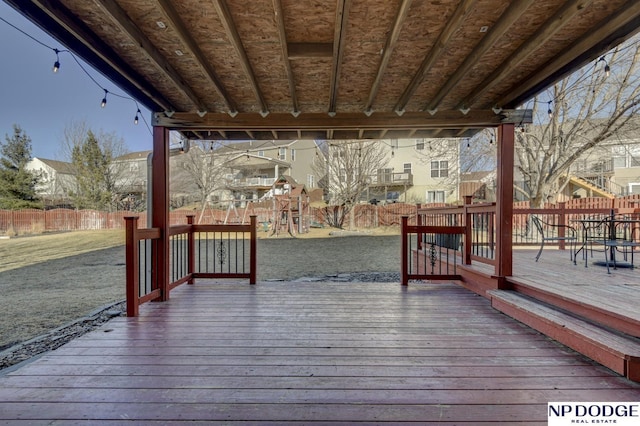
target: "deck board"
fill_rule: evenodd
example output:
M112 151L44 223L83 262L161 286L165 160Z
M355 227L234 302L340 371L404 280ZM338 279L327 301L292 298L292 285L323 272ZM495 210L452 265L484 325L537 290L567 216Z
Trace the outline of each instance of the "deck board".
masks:
M385 422L412 424L546 424L548 401L639 401L640 387L491 308L489 301L453 283L413 283L404 288L398 283L260 283L254 287L243 283L200 280L195 286L182 285L172 292L170 302L143 304L138 318L117 318L94 331L0 377L0 422L43 424L57 420L69 425L86 421L107 425L130 421L139 424L177 424L183 421L242 424L355 424L381 424Z

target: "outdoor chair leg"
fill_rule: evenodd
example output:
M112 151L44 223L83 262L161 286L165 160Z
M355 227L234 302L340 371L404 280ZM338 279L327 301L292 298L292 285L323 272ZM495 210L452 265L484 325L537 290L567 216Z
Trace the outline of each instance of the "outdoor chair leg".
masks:
M538 262L538 260L542 253L544 246L544 240L543 238L541 245L541 246L537 255L535 259L536 262Z

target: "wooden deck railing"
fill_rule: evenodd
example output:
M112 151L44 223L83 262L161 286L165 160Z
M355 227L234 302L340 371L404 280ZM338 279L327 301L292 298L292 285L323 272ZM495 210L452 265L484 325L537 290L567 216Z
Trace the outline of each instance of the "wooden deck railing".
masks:
M424 208L418 208L418 223L433 226L465 226L465 237L463 241L465 256L465 264L469 264L473 261L495 265L495 248L496 240L495 227L496 204L492 203L472 204L469 196L463 206ZM513 213L512 241L514 245L532 245L539 246L541 242L541 236L535 229L531 222L530 216L534 214L540 217L544 222L555 225L571 225L577 229L579 238L583 238L576 220L592 217L600 218L613 214L626 213L635 218L640 216L638 209L625 204L605 206L579 207L567 208L565 203L561 203L537 209L514 206ZM559 232L555 237L562 237L563 227L549 227L548 232ZM556 244L560 249L565 249L565 240L560 240L550 245ZM458 252L459 257L463 252Z
M401 263L401 285L407 285L410 279L430 279L434 280L449 279L462 279L457 272L458 256L463 247L463 242L465 234L465 226L444 226L422 225L418 216L418 225L408 225L408 216L403 216L402 220Z
M195 278L248 278L251 285L255 284L257 276L257 252L256 248L257 224L256 216L250 216L250 224L214 225L195 225L191 214L187 219L188 224L172 226L169 230L169 250L170 254L168 291L184 283L192 284ZM158 248L160 228L138 229L138 216L125 218L126 224L126 291L128 316L138 316L138 306L149 301L160 299L162 295L162 285L158 282L155 270L157 252L161 252Z

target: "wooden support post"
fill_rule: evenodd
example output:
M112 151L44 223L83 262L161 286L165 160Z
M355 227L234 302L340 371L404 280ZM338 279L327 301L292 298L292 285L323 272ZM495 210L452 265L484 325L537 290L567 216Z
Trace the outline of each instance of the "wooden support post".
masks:
M472 234L472 215L469 210L472 203L472 196L464 196L463 218L465 227L465 230L463 246L463 264L467 265L471 265L471 259L473 239Z
M408 216L402 216L401 221L401 284L405 286L408 285L408 252L407 248L408 242L408 234L407 236L408 228Z
M250 233L250 284L255 284L257 279L257 215L250 215L250 224L251 228Z
M188 235L188 256L187 273L189 277L188 284L193 284L194 282L193 274L195 270L195 241L193 229L195 215L187 215L187 222L190 227Z
M153 266L154 284L161 292L160 302L169 300L169 281L170 277L169 268L170 243L169 232L169 129L156 126L153 130L153 150L152 167L153 171L152 184L152 227L160 229L160 238L154 241L153 248L153 257L156 261Z
M498 127L497 138L497 180L496 209L496 256L495 275L498 280L498 289L509 289L504 278L512 275L513 262L512 245L512 225L513 217L514 149L515 137L513 124L503 124Z
M125 250L126 280L126 302L127 316L134 317L138 315L139 281L139 248L136 236L138 224L138 216L125 217L125 227L126 231L125 238L126 243Z

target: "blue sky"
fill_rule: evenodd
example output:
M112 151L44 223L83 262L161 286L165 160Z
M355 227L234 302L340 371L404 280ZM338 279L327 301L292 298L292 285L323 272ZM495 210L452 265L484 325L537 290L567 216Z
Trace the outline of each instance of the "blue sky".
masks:
M32 155L37 157L62 160L61 145L64 129L73 122L84 121L96 132L114 133L122 139L130 152L152 149L152 137L149 129L141 118L138 125L133 123L137 108L134 101L108 95L106 108L101 108L100 103L104 95L103 87L111 92L123 95L128 95L92 68L84 63L85 70L101 85L97 86L68 53L60 53L60 71L54 75L52 68L57 56L52 50L31 39L0 20L0 40L3 40L1 53L2 63L0 70L0 139L4 144L6 135L13 135L13 124L18 124L32 140ZM50 37L5 3L0 0L0 17L14 25L34 38L50 47L65 50L65 46ZM144 117L150 125L150 112L140 105Z

